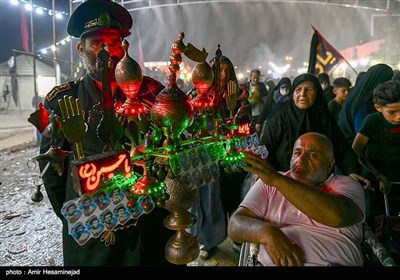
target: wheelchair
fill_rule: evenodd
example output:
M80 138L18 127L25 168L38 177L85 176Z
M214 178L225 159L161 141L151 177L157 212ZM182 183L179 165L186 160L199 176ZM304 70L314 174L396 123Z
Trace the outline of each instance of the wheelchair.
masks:
M260 266L257 257L258 259L259 246L261 245L254 243L250 243L246 242L241 245L241 248L239 256L239 261L238 266Z
M390 193L384 194L384 200L385 210L386 216L390 216L391 212L390 213L389 199L397 201L397 203L400 203L400 197L397 195L393 195L393 191L392 193L388 192ZM389 182L390 186L391 184L391 190L396 184L400 189L400 182ZM400 213L396 213L394 214L400 216Z

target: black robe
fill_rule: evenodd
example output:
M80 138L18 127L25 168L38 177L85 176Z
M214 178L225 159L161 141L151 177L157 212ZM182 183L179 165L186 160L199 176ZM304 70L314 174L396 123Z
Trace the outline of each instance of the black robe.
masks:
M313 106L305 110L299 109L294 103L293 98L278 112L267 122L260 139L261 144L265 144L269 152L268 160L277 171L286 171L290 169L290 160L294 144L298 137L307 132L315 132L320 133L328 137L333 142L336 163L340 170L345 174L358 173L361 167L358 164L356 155L345 139L341 131L329 112L323 96L323 91L318 79L315 75L309 74L301 74L294 80L291 92L292 96L296 86L305 81L312 81L317 93Z
M369 68L361 77L359 81L357 81L355 86L351 89L350 93L342 105L342 108L338 116L338 124L345 136L347 140L350 145L352 144L357 132L354 126L354 119L357 112L359 110L369 102L372 98L374 88L379 84L388 80L390 80L393 75L393 71L388 65L384 64L378 64Z
M286 77L282 77L279 81L275 88L276 90L277 91L273 91L267 96L265 104L262 111L261 112L259 120L259 124L264 124L264 120L265 121L271 118L275 113L280 111L282 107L284 107L285 102L289 99L292 98L290 94L284 97L279 93L280 87L280 86L284 84L288 85L290 90L291 90L291 82L290 78ZM275 95L279 95L280 96L280 100L278 102L274 99Z

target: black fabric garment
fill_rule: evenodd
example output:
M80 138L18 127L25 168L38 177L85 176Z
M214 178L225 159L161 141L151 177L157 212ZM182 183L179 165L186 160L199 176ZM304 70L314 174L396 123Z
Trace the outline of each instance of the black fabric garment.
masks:
M221 191L221 199L223 207L225 212L231 215L238 207L242 200L241 194L242 190L242 186L245 179L248 173L244 171L238 172L226 173L222 167L221 169L220 179Z
M329 86L325 88L323 92L324 92L324 98L327 105L331 100L335 98L336 96L333 92L333 86L329 85Z
M394 80L400 80L400 70L394 70L394 72L393 70L394 74L392 78Z
M164 258L163 251L166 241L174 232L164 228L162 221L165 216L159 209L155 209L149 216L144 218L146 221L139 221L138 226L132 226L127 229L115 231L115 243L106 247L98 238L91 238L82 246L78 245L76 241L68 233L68 223L61 213L62 203L78 197L73 185L71 173L70 162L73 158L72 154L65 162L64 173L60 177L54 168L50 167L43 176L44 185L53 209L63 224L63 253L65 266L134 266L146 264L158 265L167 263ZM82 142L83 149L85 157L101 153L105 145L98 140L96 130L101 117L95 114L90 115L89 111L101 100L101 93L93 80L87 75L81 80L65 84L63 91L53 90L48 94L44 103L45 108L54 111L57 116L61 116L57 101L65 95L80 99L88 129ZM40 154L46 153L52 144L64 150L76 152L76 147L68 142L62 133L54 136L53 143L51 143L51 138L43 136L40 147ZM155 80L145 76L141 88L139 98L151 99L149 92L156 94L163 88L162 84ZM125 102L125 94L118 88L114 95L114 101ZM40 171L44 169L46 162L40 161ZM157 233L157 238L147 233L150 232ZM151 217L156 217L149 223L148 221Z
M264 82L266 85L268 93L266 94L268 95L272 94L275 90L275 86L276 87L274 82L273 81L269 79L269 80L264 81Z
M347 141L351 145L355 137L356 133L354 126L354 118L358 110L367 104L366 103L372 99L373 91L376 86L381 83L389 80L393 77L393 72L392 68L385 64L378 64L369 68L366 73L362 75L350 92L346 99L342 105L342 109L339 113L338 118L338 123L340 128L345 136Z
M285 84L288 85L290 90L291 90L291 82L290 78L286 77L282 77L279 81L275 88L276 89L267 96L265 104L262 111L261 110L260 116L258 122L259 124L263 124L265 121L269 119L284 106L285 102L291 99L293 97L290 93L285 96L281 95L279 91L280 91L280 87Z
M342 105L337 102L333 98L328 104L328 108L331 115L335 120L337 123L338 119L338 115L342 107Z
M367 116L364 120L359 133L369 138L368 142L365 148L365 154L368 159L377 170L388 178L389 181L396 182L400 181L400 171L399 167L400 157L400 125L393 125L386 120L381 112L376 112Z
M291 92L293 94L295 87L304 81L312 81L316 90L316 97L313 106L305 110L299 109L295 104L293 98L278 112L267 122L260 139L261 144L265 144L269 152L268 160L277 171L286 171L290 169L290 162L293 146L298 137L307 132L318 132L328 137L333 142L336 164L344 174L358 173L359 167L356 155L349 145L346 142L344 137L336 123L329 113L327 106L323 97L323 91L318 79L315 75L306 73L300 75L294 80Z

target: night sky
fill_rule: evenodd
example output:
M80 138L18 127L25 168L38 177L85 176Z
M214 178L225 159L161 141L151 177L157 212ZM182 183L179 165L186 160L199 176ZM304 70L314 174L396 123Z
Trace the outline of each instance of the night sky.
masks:
M194 4L139 10L131 13L134 20L134 26L131 30L132 35L127 38L131 44L130 51L131 56L138 61L138 34L140 34L145 61L167 61L171 52L170 46L178 37L179 32L185 32L184 44L191 43L200 49L204 47L209 54L207 60L211 59L214 55L219 43L224 55L228 56L235 64L255 68L259 65L267 66L268 61L273 61L277 64L285 64L284 57L290 54L293 58L292 63L298 67L308 60L310 43L313 32L311 24L315 26L338 50L376 39L383 38L383 34L380 30L378 18L376 24L375 37L370 37L371 16L382 12L316 3L307 3L260 3L250 2ZM22 50L20 27L21 13L18 6L11 5L8 0L0 0L1 38L1 51L0 62L7 61L11 54L11 49ZM36 51L53 44L52 17L47 15L34 15L34 32ZM56 29L57 40L61 40L67 36L66 30L67 18L57 20ZM69 12L69 0L56 0L56 10ZM68 59L70 54L70 48L68 44L58 49L58 58ZM52 0L34 0L33 4L51 9ZM30 19L29 12L25 12L29 33L30 31ZM51 51L47 56L52 57Z
M30 12L25 10L22 4L15 6L11 4L9 0L0 0L0 34L1 38L0 57L0 62L7 61L11 55L11 50L14 49L23 51L20 28L21 18L21 10L25 14L29 35L29 37L31 32L30 19ZM38 15L34 12L33 12L35 51L47 47L53 44L53 17L46 14ZM56 35L57 41L66 38L67 34L66 30L67 16L60 20L56 20ZM57 0L55 3L55 10L69 13L69 0ZM52 0L36 0L31 3L44 8L52 9ZM29 38L29 49L31 52L31 41Z

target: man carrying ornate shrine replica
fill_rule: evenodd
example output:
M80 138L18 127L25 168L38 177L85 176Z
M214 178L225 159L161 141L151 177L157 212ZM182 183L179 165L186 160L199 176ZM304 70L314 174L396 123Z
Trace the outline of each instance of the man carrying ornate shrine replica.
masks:
M121 224L114 211L123 204L127 205L129 198L125 190L121 188L119 205L112 201L112 193L109 185L105 188L105 197L103 197L104 209L98 207L96 191L99 174L114 175L114 170L110 171L115 162L100 161L85 162L85 158L123 150L129 151L130 147L122 145L132 139L136 129L124 134L130 139L122 142L124 128L119 119L115 116L113 105L117 102L124 103L127 98L116 82L115 73L117 63L124 57L123 38L130 35L129 29L133 26L132 17L125 8L109 0L87 0L76 8L70 17L67 28L68 34L81 39L76 48L88 73L80 80L54 87L46 96L44 107L49 112L53 130L50 137L43 137L40 147L40 157L51 159L52 167L45 161L39 160L45 188L54 210L63 223L63 253L65 266L115 266L164 265L169 264L164 257L165 242L171 235L171 231L162 225L162 220L168 211L157 207L150 213L139 220L132 217ZM88 195L94 202L95 211L88 217L81 215L79 222L89 225L87 230L92 230L92 235L82 246L71 233L72 226L65 217L65 202L81 198L80 206L85 199ZM150 107L155 100L155 96L163 89L163 85L150 77L143 77L138 94L139 99ZM127 163L128 152L116 154L114 161L124 167L125 175L129 174L130 168ZM74 172L74 163L78 158L79 178L86 177L85 183L80 182L81 190L76 189L76 179L70 174ZM104 218L106 212L110 214L108 218L115 224L112 230L107 231ZM98 221L103 229L102 235L91 226L92 219ZM102 52L110 55L105 57L103 65L99 59Z
M39 103L39 109L29 116L28 121L35 125L43 135L40 152L34 159L39 161L43 181L54 210L63 222L64 264L94 266L163 265L167 264L184 265L196 259L199 254L199 243L185 230L196 224L197 218L187 210L195 203L197 190L205 182L219 179L219 172L213 172L220 163L233 172L240 171L241 151L250 151L265 158L267 150L259 143L257 134L251 135L239 129L240 110L233 112L236 107L237 83L232 84L229 98L223 101L219 91L211 97L209 90L213 80L213 71L206 61L208 53L182 41L185 36L182 31L171 47L168 83L165 88L158 82L143 75L139 64L127 55L129 45L126 39L132 26L132 19L127 11L119 5L109 0L88 0L79 6L70 17L67 30L71 36L80 37L77 48L88 74L81 80L56 87L47 95L44 105ZM197 63L192 80L199 93L199 97L191 101L177 85L176 80L183 54ZM195 139L182 140L181 136L190 125ZM216 66L220 66L222 53L218 47ZM213 122L213 130L209 132L207 119L211 117ZM225 103L233 118L225 118ZM200 118L192 123L195 111ZM71 213L77 217L72 220Z

